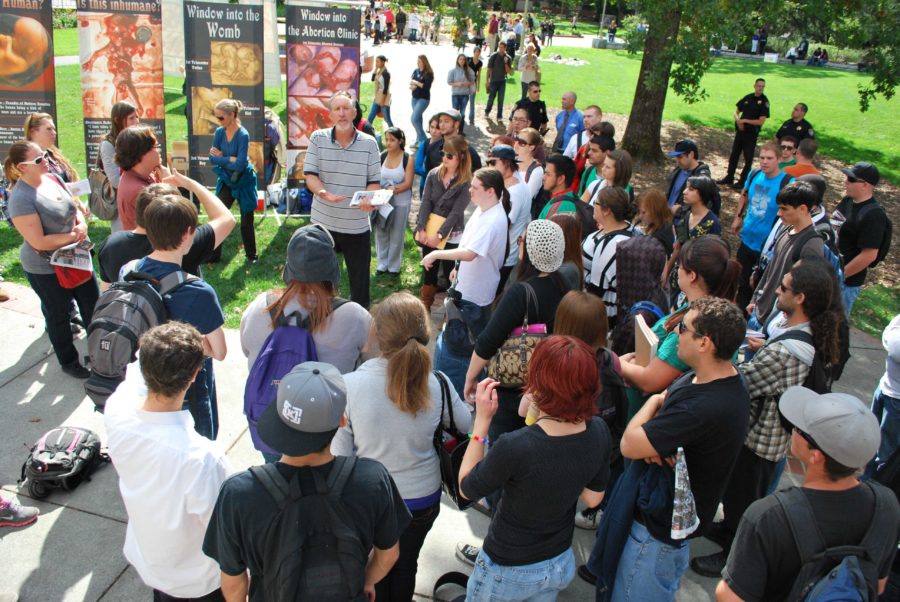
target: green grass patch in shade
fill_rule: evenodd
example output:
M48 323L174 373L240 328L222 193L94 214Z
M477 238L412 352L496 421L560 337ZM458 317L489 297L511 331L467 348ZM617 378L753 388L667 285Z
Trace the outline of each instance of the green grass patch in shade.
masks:
M798 101L810 105L808 119L815 128L820 153L850 164L863 160L875 162L883 177L900 184L900 156L895 118L897 100L875 99L866 113L859 113L857 86L869 84L872 76L855 72L722 58L716 59L702 81L709 98L690 105L669 90L663 115L663 119L733 131L732 116L736 101L751 91L756 77L766 78L766 95L771 103L771 116L764 126L761 138L772 137ZM542 61L542 96L549 106L558 107L562 93L573 89L579 94L578 106L596 103L605 111L629 115L631 109L642 55L630 55L624 51L603 50L552 46L542 50L542 59L554 55L585 60L590 65L572 66ZM506 98L520 94L518 78L507 86Z
M880 339L884 329L895 316L900 306L900 290L887 287L880 284L875 285L866 285L861 292L853 307L851 318L851 324L866 333Z

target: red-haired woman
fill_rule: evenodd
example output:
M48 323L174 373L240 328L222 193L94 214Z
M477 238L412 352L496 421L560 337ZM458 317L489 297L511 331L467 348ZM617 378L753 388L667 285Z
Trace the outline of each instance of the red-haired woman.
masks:
M597 364L592 350L586 343L573 337L551 336L537 346L528 367L527 390L540 411L535 425L505 434L492 445L490 454L484 455L491 421L498 408L497 382L489 378L478 383L476 398L476 415L471 439L460 469L460 484L463 495L469 499L477 499L500 492L504 503L496 508L482 551L465 544L458 546L458 554L475 561L475 569L468 582L467 600L518 600L543 597L550 599L569 585L575 574L574 554L571 548L575 504L579 498L590 507L600 504L609 476L610 434L602 419L592 419L599 387Z

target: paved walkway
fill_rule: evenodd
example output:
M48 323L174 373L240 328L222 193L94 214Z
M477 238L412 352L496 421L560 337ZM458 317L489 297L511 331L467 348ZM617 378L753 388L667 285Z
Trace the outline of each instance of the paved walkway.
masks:
M0 557L4 558L0 594L17 594L22 602L150 600L150 592L121 554L127 517L118 491L115 469L108 465L73 493L55 492L45 501L35 502L16 486L21 467L31 445L46 431L61 424L76 425L94 430L105 440L102 416L94 412L91 402L84 396L82 382L63 375L51 352L37 298L28 287L3 283L13 299L0 305L0 332L4 332L5 353L0 354L0 396L5 414L0 429L0 485L4 497L16 497L22 504L37 505L43 513L38 521L22 529L0 528ZM450 570L470 570L453 556L457 541L479 543L486 533L489 519L476 511L459 512L446 503L422 551L416 589L417 600L429 600L436 577ZM238 332L230 329L226 334L230 354L216 366L222 424L218 440L237 469L260 462L260 455L253 449L242 412L242 393L248 365L240 352ZM401 86L413 69L417 54L426 54L438 73L428 114L450 104L445 75L456 53L449 45L431 46L390 43L376 50L389 58L388 66ZM853 356L837 388L868 400L884 368L884 354L877 339L853 332ZM687 571L677 596L679 602L714 600L715 581ZM585 561L593 542L593 533L576 528L573 545L579 564ZM593 598L593 590L577 577L559 600L585 600ZM410 106L398 100L392 108L398 126L408 127ZM692 556L715 552L713 545L703 539L691 543ZM482 151L488 138L482 127L469 135ZM558 46L566 42L591 44L589 38L556 40ZM77 344L84 351L84 337Z

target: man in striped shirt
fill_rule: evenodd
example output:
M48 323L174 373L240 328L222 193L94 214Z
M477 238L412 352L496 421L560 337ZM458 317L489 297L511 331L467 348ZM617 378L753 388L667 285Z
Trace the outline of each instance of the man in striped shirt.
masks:
M352 120L356 113L353 100L348 93L340 91L331 98L329 106L333 127L317 130L310 137L304 169L308 189L314 196L311 212L311 221L324 227L334 239L336 252L344 254L350 284L351 300L368 309L370 300L369 288L370 280L371 243L369 213L372 207L367 204L351 207L350 202L354 193L361 190L378 190L380 186L380 156L376 139L355 129Z

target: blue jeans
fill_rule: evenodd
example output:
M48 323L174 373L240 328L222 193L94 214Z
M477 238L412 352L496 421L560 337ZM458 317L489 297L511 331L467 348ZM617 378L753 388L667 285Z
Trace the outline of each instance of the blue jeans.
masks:
M851 287L849 286L843 286L842 296L846 317L849 319L853 306L860 293L862 286Z
M376 117L379 110L380 109L384 120L388 127L393 127L393 125L390 114L390 106L381 106L373 101L369 116L368 117L368 121L371 125Z
M465 110L469 97L468 95L459 95L455 94L451 96L451 104L453 108L457 110L460 114L463 120L465 119Z
M187 393L182 409L190 412L194 420L194 428L197 433L211 440L215 440L218 434L219 422L214 372L211 358L206 358L201 369Z
M412 124L416 132L416 144L420 145L424 143L426 139L426 135L423 128L423 116L424 112L430 103L430 99L418 98L412 98L412 113L411 118Z
M454 387L461 398L463 398L465 379L471 358L471 356L460 356L449 351L444 344L442 331L436 339L433 357L433 365L434 369L442 371L448 378L450 382Z
M643 601L661 602L674 600L681 577L688 568L690 551L686 541L681 547L676 548L654 539L644 525L634 520L619 562L612 593L612 602Z
M777 461L771 482L766 492L766 495L770 495L777 491L787 463L786 457Z
M575 575L575 562L573 550L570 548L561 554L551 559L527 565L507 566L496 564L482 549L475 562L474 570L468 582L466 602L502 600L510 602L515 601L551 602L556 600L558 596L572 581Z
M485 115L489 115L493 106L494 100L496 95L498 104L497 111L497 118L502 120L503 105L505 93L506 82L505 79L497 82L487 82L488 99L485 111Z
M900 446L900 399L891 397L883 393L880 385L874 392L871 409L881 424L881 440L876 457L872 459L866 467L865 475L871 478L878 466L885 463Z

